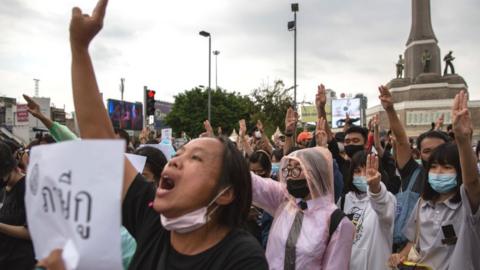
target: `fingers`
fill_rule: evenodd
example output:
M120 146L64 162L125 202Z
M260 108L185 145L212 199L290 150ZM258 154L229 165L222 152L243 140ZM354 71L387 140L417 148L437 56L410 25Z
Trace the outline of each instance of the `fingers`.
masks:
M99 0L97 4L92 13L92 17L96 20L103 21L103 20L105 16L106 9L108 2L108 0Z
M455 96L452 108L453 112L457 111L458 109L459 111L460 104L459 106L460 102L459 104L460 98L460 93L456 95Z
M80 8L76 7L75 6L72 10L72 17L80 17L82 16L82 12Z

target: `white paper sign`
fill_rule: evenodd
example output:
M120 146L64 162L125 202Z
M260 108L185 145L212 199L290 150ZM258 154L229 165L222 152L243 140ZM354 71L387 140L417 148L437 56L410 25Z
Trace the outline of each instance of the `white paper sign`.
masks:
M147 157L139 155L126 153L126 156L132 165L136 170L137 172L142 173L146 163Z
M172 157L172 156L176 154L176 152L172 145L170 144L165 144L161 143L159 144L143 144L139 146L139 148L144 147L153 147L158 149L163 153L167 160L168 162Z
M53 249L60 248L64 249L63 258L68 269L122 269L121 256L120 230L121 222L121 193L124 165L124 157L125 142L120 140L81 140L34 147L31 152L26 181L26 193L25 200L29 230L32 238L37 260L47 257Z
M167 140L167 141L171 142L172 136L172 129L170 128L166 128L168 129L162 129L161 132L161 137L162 141Z

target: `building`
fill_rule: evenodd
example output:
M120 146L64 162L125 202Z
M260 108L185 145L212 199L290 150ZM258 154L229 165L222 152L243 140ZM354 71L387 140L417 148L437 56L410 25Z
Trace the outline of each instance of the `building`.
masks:
M407 41L403 61L401 57L399 62L404 61L404 77L401 69L397 71L397 78L391 80L387 85L391 92L394 102L394 106L407 132L408 136L415 137L431 128L431 124L443 113L445 117L445 125L451 124L451 109L455 95L463 89L468 91L468 86L463 78L452 70L448 74L446 67L442 75L442 62L440 49L431 23L430 0L412 0L412 24L410 34ZM478 101L469 101L469 106L474 123L474 138L478 139L480 135L480 100ZM367 110L367 120L376 114L380 115L381 129L388 129L388 120L381 104Z

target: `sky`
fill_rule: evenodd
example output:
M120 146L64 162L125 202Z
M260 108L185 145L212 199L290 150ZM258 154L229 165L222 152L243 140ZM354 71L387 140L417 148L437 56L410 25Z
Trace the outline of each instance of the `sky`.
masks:
M125 78L125 101L142 101L144 85L156 91L156 99L173 102L175 95L199 85L208 85L208 40L197 33L203 29L212 34L212 50L218 50L218 87L248 95L254 89L263 85L273 85L273 80L282 79L287 87L293 86L293 32L287 32L287 22L293 19L289 1L279 0L177 0L173 1L151 0L136 1L110 0L103 29L90 46L100 90L105 98L120 99L120 78ZM369 99L369 107L378 104L377 85L388 83L395 75L395 65L399 54L403 53L411 25L411 1L407 0L322 0L299 0L297 48L297 67L298 101L313 101L318 83L323 83L338 93L364 93ZM77 6L89 14L95 5L96 0L2 0L0 10L0 96L20 98L22 93L34 95L34 78L40 79L40 96L50 97L55 106L73 110L71 86L68 28L72 7ZM454 51L456 71L468 82L471 99L480 99L480 76L476 73L480 62L478 26L480 22L480 0L433 0L432 5L432 24L443 56L449 49ZM212 87L215 87L215 57L212 55Z

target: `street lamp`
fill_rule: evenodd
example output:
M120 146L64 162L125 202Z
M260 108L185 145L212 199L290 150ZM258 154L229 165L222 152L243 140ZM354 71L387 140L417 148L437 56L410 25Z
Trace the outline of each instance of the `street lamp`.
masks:
M216 81L216 89L218 89L218 68L217 57L220 53L220 51L216 50L214 50L213 53L215 56L215 69L216 75L215 73L216 79L215 77Z
M299 6L298 3L292 3L291 6L291 10L294 14L294 20L288 22L288 31L293 31L294 33L294 110L296 110L296 102L297 90L296 85L297 87L296 79L296 75L297 71L296 70L296 50L297 24L296 15L299 10Z
M208 90L207 88L208 94L208 120L211 124L211 53L211 36L209 32L204 31L200 31L199 34L204 37L208 37L209 41L209 49L208 53L209 61L209 70L208 75L209 73L208 86Z

